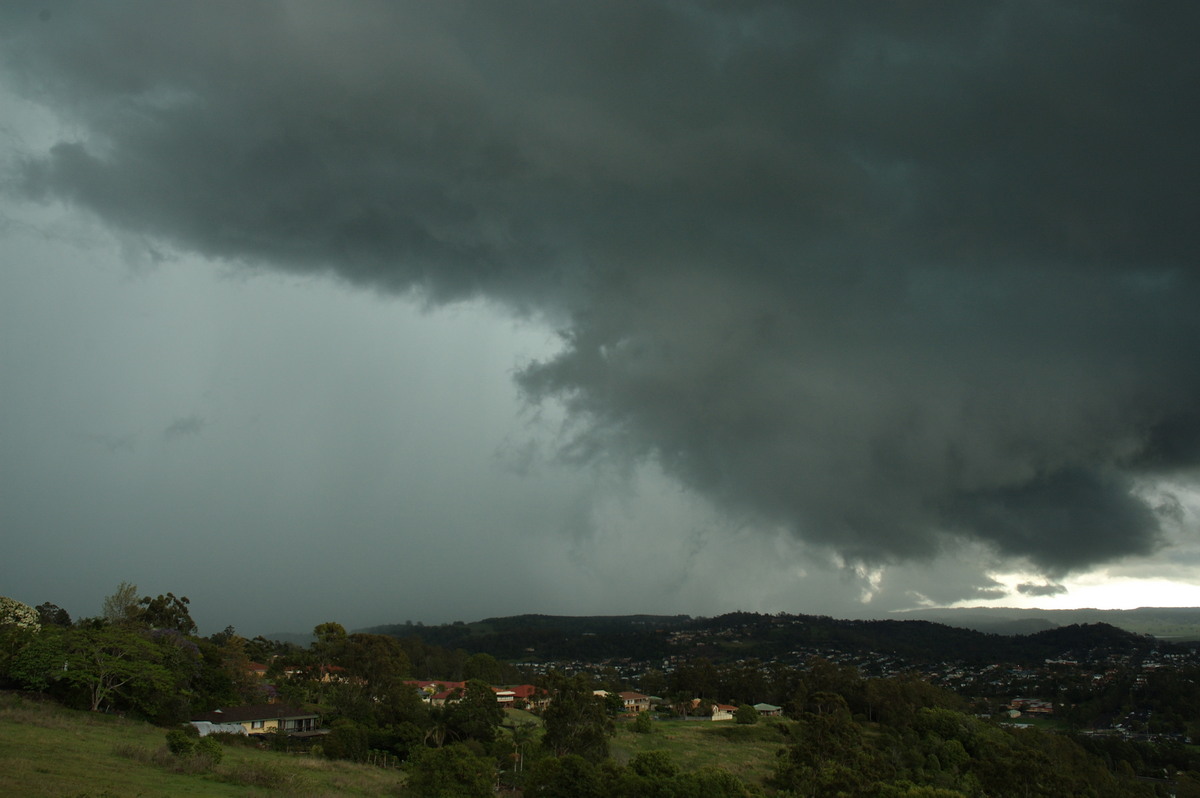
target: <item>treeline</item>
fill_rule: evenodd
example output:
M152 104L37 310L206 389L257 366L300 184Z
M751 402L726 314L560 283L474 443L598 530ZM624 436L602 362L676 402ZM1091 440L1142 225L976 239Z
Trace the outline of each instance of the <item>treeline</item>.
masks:
M231 627L207 637L197 636L188 598L173 595L139 596L136 586L123 582L104 602L101 614L73 620L66 610L50 602L34 608L0 596L0 687L43 693L72 708L132 714L160 724L170 724L218 707L261 703L276 697L295 703L322 704L335 697L344 704L353 698L326 690L330 665L343 669L348 680L375 685L383 678L434 678L455 681L479 679L492 684L524 680L523 672L486 654L447 649L413 638L347 633L336 623L317 626L318 641L308 647L258 637L245 639ZM260 678L251 670L254 663L268 665L267 679Z

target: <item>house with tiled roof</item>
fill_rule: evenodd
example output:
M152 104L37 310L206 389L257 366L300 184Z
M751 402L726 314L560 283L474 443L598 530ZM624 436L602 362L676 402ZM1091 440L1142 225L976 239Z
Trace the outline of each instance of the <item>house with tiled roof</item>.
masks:
M443 706L446 702L454 699L465 690L466 682L462 681L449 681L445 680L434 681L409 680L404 683L414 687L423 701L434 706Z
M502 689L512 693L514 698L513 705L517 707L544 707L549 701L547 692L543 689L530 684L520 684L516 685L505 685L499 688L492 689Z
M619 693L622 700L625 712L634 713L649 711L650 707L650 697L646 695L635 692L627 691L623 691Z

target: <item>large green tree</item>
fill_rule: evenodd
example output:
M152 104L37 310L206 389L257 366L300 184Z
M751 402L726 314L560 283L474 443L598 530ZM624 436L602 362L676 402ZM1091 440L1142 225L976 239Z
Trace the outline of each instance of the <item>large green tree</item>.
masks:
M86 692L88 708L95 712L118 698L125 698L142 705L135 708L142 710L148 709L136 696L150 696L168 691L174 686L171 671L161 663L161 652L151 640L135 631L119 626L106 626L73 629L65 641L66 666L60 678Z
M143 625L157 629L172 629L186 635L195 634L197 627L188 610L189 601L188 597L176 597L173 593L169 593L155 597L145 596L139 600L136 618Z
M574 754L593 762L601 761L608 756L608 738L614 734L614 724L607 714L604 699L595 695L590 682L581 673L569 678L553 671L546 679L551 701L543 713L544 728L543 745L556 756Z
M453 734L457 739L464 740L471 739L486 743L492 742L496 737L496 730L503 720L504 713L497 700L496 694L488 684L479 680L469 680L458 699L447 704L447 720Z

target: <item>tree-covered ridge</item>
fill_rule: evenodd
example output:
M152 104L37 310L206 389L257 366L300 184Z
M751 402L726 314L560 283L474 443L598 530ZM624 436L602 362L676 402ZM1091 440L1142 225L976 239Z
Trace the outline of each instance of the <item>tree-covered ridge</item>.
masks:
M1145 650L1157 645L1153 640L1103 624L1075 625L1016 636L989 634L922 620L842 620L818 616L737 612L710 618L679 616L563 616L525 615L432 626L403 624L375 627L367 631L404 638L416 638L446 648L482 652L509 661L599 660L614 658L650 659L676 656L682 651L716 661L755 658L765 660L781 659L798 650L819 649L896 655L917 664L950 659L986 662L1034 663L1066 651L1111 648Z

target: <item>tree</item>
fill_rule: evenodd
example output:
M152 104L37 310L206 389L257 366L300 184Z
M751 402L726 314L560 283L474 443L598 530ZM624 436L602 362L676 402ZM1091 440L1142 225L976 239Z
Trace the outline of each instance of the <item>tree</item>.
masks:
M598 769L595 764L576 754L543 758L536 763L531 770L526 783L525 794L539 796L539 798L602 798L605 794Z
M453 734L459 739L472 739L487 743L495 740L496 730L503 720L504 713L497 700L496 695L489 685L479 680L470 680L466 684L462 694L457 700L447 704L448 723Z
M351 680L359 680L370 687L373 694L377 695L392 688L408 676L410 669L408 656L395 637L384 635L356 633L350 635L339 641L336 654Z
M743 704L738 707L735 713L734 718L736 723L742 725L752 725L757 723L759 719L759 714L757 709L751 705Z
M790 731L793 742L777 762L772 782L775 787L813 798L828 795L859 795L868 783L868 774L876 773L862 730L852 719L845 701L840 694L821 690L810 697L809 704L813 711L802 714Z
M608 756L608 739L615 731L612 721L607 715L604 701L595 695L585 677L579 673L569 678L553 672L547 678L551 700L543 714L545 729L543 745L557 757L574 754L593 762L599 762Z
M532 722L525 722L519 724L512 728L512 742L517 756L515 765L515 769L518 773L524 771L524 754L525 750L534 739L536 731L536 723Z
M71 624L71 619L69 614L65 610L50 602L46 602L36 607L42 626L50 626L69 627Z
M500 683L504 677L504 666L492 656L486 653L477 653L470 656L463 665L463 680L477 679L492 684Z
M176 597L169 592L165 595L160 595L153 599L148 596L142 597L138 603L139 609L136 617L140 622L152 628L173 629L183 634L195 634L197 627L188 610L189 601L188 597Z
M625 707L624 702L619 693L615 692L607 691L602 697L606 713L611 718L615 718L621 716L625 711Z
M38 612L33 607L11 598L0 596L0 628L21 628L36 632L40 630L41 624Z
M0 679L6 676L13 660L37 635L41 628L38 612L32 607L9 597L0 597Z
M102 617L108 622L116 625L129 624L135 621L139 615L138 598L138 590L135 584L122 581L118 586L115 592L104 599L102 607Z
M420 750L409 762L409 790L423 798L491 798L495 781L495 766L491 760L474 755L465 745L453 744L441 748Z
M7 678L22 689L40 692L48 691L61 675L66 658L64 644L65 630L55 626L44 628L15 653L7 667Z
M135 688L151 692L168 692L172 685L169 670L158 663L159 653L151 642L134 631L117 626L73 629L66 639L66 668L61 676L64 680L85 689L90 711L97 711L106 703L119 696L127 697Z

